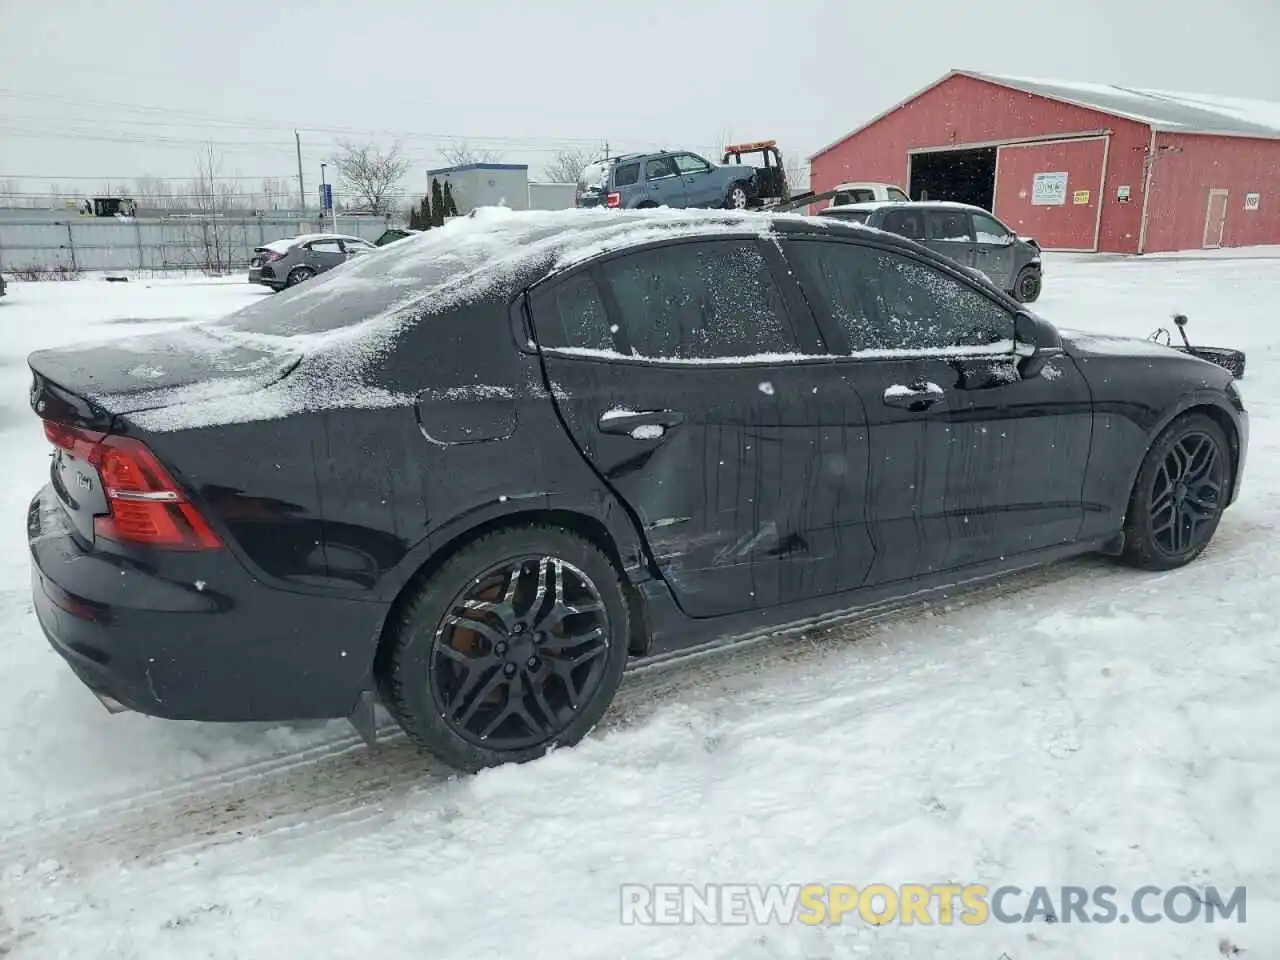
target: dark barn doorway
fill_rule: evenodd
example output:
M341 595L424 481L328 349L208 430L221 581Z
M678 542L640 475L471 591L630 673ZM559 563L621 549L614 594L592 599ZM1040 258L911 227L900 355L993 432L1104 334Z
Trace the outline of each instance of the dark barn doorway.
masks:
M916 153L911 155L909 193L912 200L950 201L974 205L990 211L993 207L994 201L997 148L991 147L978 149Z

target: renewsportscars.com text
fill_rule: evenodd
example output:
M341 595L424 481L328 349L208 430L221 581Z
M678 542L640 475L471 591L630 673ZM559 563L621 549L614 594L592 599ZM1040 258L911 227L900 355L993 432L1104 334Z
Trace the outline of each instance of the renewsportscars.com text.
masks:
M1246 922L1246 888L1232 888L1144 885L1124 895L1113 886L997 886L978 884L873 884L861 888L846 884L761 885L747 884L674 884L630 884L621 886L621 923L628 925L748 924L836 924L858 922L870 924L970 925L1043 922L1121 924Z

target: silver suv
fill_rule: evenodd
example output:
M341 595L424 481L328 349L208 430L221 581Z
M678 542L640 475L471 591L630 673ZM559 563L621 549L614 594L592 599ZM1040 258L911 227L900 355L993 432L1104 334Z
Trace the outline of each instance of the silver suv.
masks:
M332 268L355 256L377 250L375 245L358 237L336 234L309 234L278 240L255 248L248 275L249 282L263 284L277 291L295 285Z
M633 154L595 162L584 168L578 184L575 202L578 207L603 207L633 209L657 207L747 209L756 198L756 168L745 164L714 165L698 154L682 151L664 151L650 154Z

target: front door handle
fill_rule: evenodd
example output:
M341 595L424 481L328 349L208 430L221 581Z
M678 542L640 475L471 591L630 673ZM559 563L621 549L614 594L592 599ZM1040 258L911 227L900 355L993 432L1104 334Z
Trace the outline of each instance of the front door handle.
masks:
M882 398L885 405L916 411L925 410L942 400L945 395L944 390L935 383L924 381L917 381L908 386L897 384L891 385L885 389Z
M652 439L663 435L668 428L677 426L684 422L684 415L678 411L666 410L643 411L619 410L611 410L600 416L598 426L601 432L615 434L629 434L638 439Z

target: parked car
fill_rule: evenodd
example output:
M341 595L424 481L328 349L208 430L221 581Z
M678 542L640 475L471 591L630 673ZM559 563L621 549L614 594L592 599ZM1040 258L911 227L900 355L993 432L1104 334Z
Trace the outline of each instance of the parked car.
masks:
M864 224L912 239L962 265L976 270L989 277L994 284L1025 304L1036 301L1041 293L1043 281L1042 250L1034 238L1020 236L989 212L975 206L947 202L921 201L904 204L899 202L865 203L829 207L820 211L821 215Z
M49 483L32 500L27 518L35 613L54 648L110 709L208 721L348 717L369 738L378 697L417 744L461 769L529 759L578 740L603 716L627 665L824 614L913 602L927 592L1084 552L1102 551L1143 569L1170 570L1198 557L1239 492L1249 420L1231 374L1219 366L1150 341L1066 334L945 257L897 235L814 218L748 214L482 211L322 278L202 327L31 354L31 402L54 449Z
M361 238L338 234L309 234L275 241L254 249L254 255L250 262L248 282L264 284L277 291L293 286L330 269L353 257L376 249L375 245Z
M845 205L872 202L909 202L909 196L899 187L892 184L876 182L849 182L840 184L835 188L831 199L832 205Z
M639 209L652 207L745 209L751 205L755 192L755 168L741 163L716 166L694 152L663 151L649 154L632 154L588 164L580 177L575 202L578 207L606 207L624 209Z

